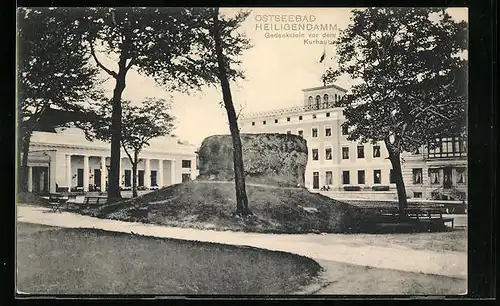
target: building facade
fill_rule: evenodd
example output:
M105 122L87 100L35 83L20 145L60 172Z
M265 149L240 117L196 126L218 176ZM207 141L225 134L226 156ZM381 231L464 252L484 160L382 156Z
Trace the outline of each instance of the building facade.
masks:
M86 141L83 131L74 128L64 129L56 129L56 133L46 132L34 132L31 138L30 152L28 159L28 189L33 192L80 191L106 191L110 159L110 144L99 141ZM192 145L183 143L174 137L167 136L154 139L140 152L137 179L138 186L144 189L160 188L196 178L196 148ZM132 187L132 164L123 149L121 153L120 182L122 189L126 190Z
M335 103L342 99L347 90L335 85L304 89L302 105L259 113L245 114L240 117L240 126L243 133L290 133L305 137L309 151L305 177L305 187L311 190L328 190L336 196L390 198L396 198L396 187L392 172L392 166L388 156L388 152L383 142L361 144L347 140L348 131L342 128L341 124L345 121L343 114L343 108L335 107ZM410 197L430 198L433 192L440 189L466 189L466 181L465 172L466 164L465 143L458 146L454 143L450 148L454 153L442 155L436 154L437 150L427 151L423 148L414 154L403 154L403 178L407 187L407 192ZM431 180L428 175L434 175L438 173L438 180ZM444 186L444 179L453 184Z

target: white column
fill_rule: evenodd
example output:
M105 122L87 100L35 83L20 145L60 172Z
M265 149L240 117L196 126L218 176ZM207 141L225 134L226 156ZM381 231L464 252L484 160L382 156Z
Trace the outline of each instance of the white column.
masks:
M83 157L84 161L83 180L83 189L85 192L89 190L89 156L85 155Z
M150 159L145 159L145 164L144 181L144 186L148 188L152 187L151 186L151 174L150 163Z
M171 185L177 184L176 183L176 160L170 160L171 166Z
M161 189L164 185L163 180L163 160L161 159L158 160L159 163L157 179L157 184Z
M106 158L105 156L101 156L101 192L104 192L106 187L106 174L107 170L106 165Z
M28 173L27 184L28 192L32 192L33 190L33 171L32 173L33 168L29 166L28 169Z
M192 180L196 179L196 157L191 160L191 167L190 172L191 170L190 176Z
M66 157L66 176L68 191L71 191L72 183L72 176L71 159L71 154L67 154Z

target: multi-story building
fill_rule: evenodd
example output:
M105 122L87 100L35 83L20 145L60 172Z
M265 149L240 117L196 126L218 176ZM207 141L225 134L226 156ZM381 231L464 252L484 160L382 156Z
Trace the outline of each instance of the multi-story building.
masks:
M56 129L56 132L34 132L31 138L30 151L28 157L28 190L35 192L51 192L71 190L91 191L96 190L104 190L107 185L107 173L109 169L110 157L110 144L99 141L86 141L83 131L72 128L70 129ZM194 146L183 143L173 136L154 138L149 145L140 152L138 168L138 186L146 189L167 186L196 178L196 155ZM121 152L120 182L123 189L129 189L132 184L132 167L129 159L124 151Z
M341 124L345 121L342 107L335 107L335 102L339 101L348 91L336 85L304 89L303 104L297 106L258 113L245 114L240 117L240 125L243 133L291 133L304 137L307 141L309 151L305 177L305 184L308 189L315 190L327 189L341 197L350 191L359 191L357 194L349 192L349 197L371 197L394 198L396 195L391 163L388 158L388 152L383 142L361 144L347 140L348 131L342 128ZM452 155L436 155L437 152L420 150L417 154L404 154L405 158L403 176L410 197L430 197L432 192L439 188L438 183L445 179L452 182L450 188L454 186L465 187L466 178L464 172L466 165L464 145L457 146L451 145ZM439 173L438 181L423 178L426 171L430 174ZM413 179L420 177L420 181Z

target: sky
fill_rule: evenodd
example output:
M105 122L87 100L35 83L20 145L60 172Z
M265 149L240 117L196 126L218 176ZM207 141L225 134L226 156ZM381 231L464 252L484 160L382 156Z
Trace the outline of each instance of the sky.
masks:
M332 40L328 36L332 37L348 26L351 15L349 8L251 8L251 13L240 29L250 40L253 47L241 55L242 67L247 79L231 84L233 99L237 111L243 108L242 113L249 113L300 105L303 98L302 89L311 87L322 86L320 76L329 67L335 65L334 51L332 45L304 43L310 34L318 34L318 40ZM181 139L197 146L208 136L218 134L229 134L226 111L218 104L223 99L219 88L203 88L200 92L190 95L167 91L159 86L151 79L140 75L131 69L127 76L127 85L122 98L133 101L140 101L147 97L163 98L168 100L173 97L172 114L176 117L174 134ZM290 22L315 25L328 25L329 29L309 30L266 30L266 23L280 27L285 22L264 20L269 15L288 15L307 17L308 21ZM449 10L450 15L456 20L467 20L467 8L454 8ZM266 37L266 34L304 33L305 38L276 38ZM336 85L349 89L352 81L345 77L340 77ZM105 89L111 96L115 81L111 79L104 83ZM101 57L102 62L110 68L115 68L116 62ZM233 14L236 9L220 9L223 14ZM320 58L324 51L326 55L324 61L319 63Z

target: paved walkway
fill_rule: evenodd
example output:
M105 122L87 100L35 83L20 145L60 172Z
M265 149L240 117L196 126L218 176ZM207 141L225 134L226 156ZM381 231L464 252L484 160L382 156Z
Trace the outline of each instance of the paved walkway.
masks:
M17 204L17 221L71 228L96 228L118 232L132 232L142 235L236 245L243 245L298 254L315 259L341 262L377 268L391 269L410 272L418 272L466 279L467 269L467 254L459 252L439 252L424 250L415 250L396 245L388 247L368 245L360 243L349 244L349 235L329 234L324 235L320 242L310 238L319 236L315 234L285 235L250 233L222 231L202 230L186 228L167 227L157 225L100 219L68 212L54 213L45 208Z

